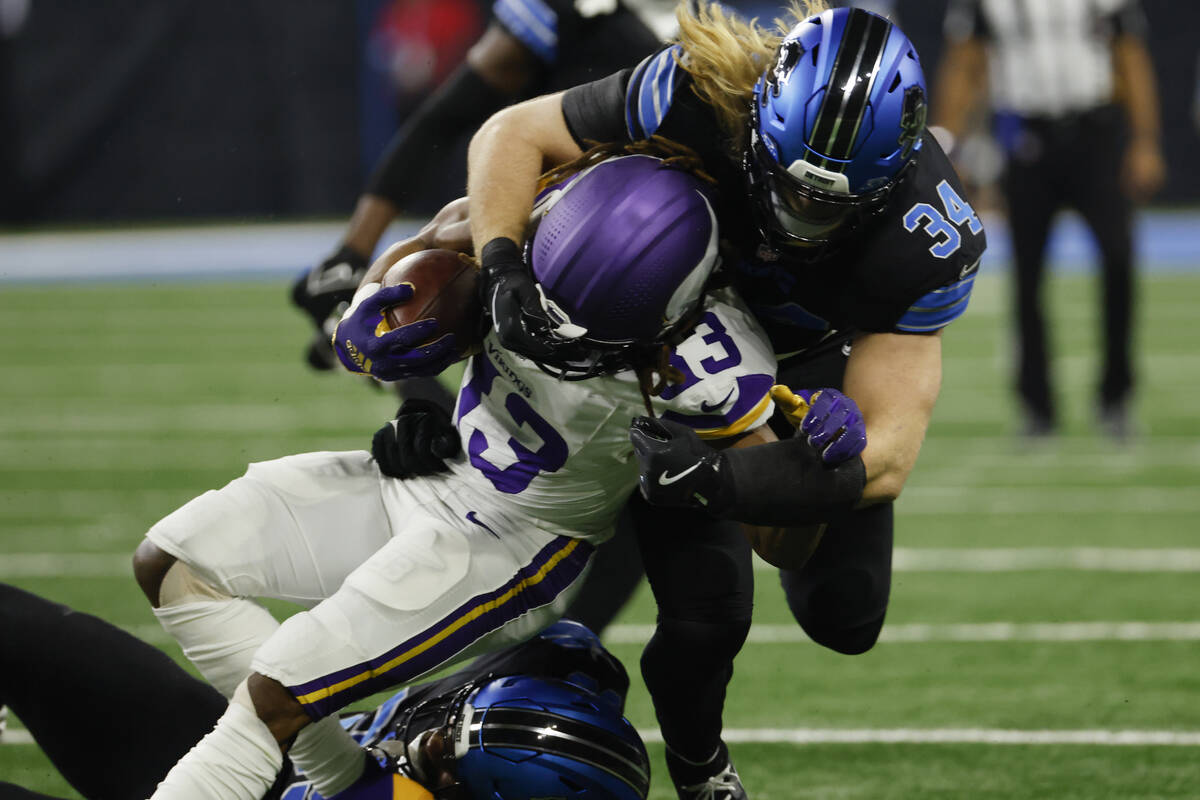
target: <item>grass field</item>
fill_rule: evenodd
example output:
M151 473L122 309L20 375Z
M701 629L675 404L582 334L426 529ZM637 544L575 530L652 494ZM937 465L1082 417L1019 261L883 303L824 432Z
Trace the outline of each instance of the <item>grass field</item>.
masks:
M1066 430L1057 440L1033 446L1018 440L1007 385L1008 341L1004 276L982 275L970 311L945 336L945 384L932 429L897 515L897 570L885 640L866 656L843 658L805 642L788 615L773 573L759 571L755 630L737 665L726 714L733 753L755 800L803 798L1200 798L1200 417L1195 412L1200 383L1200 276L1154 273L1141 286L1139 438L1121 448L1093 433L1092 416L1097 328L1093 283L1082 275L1056 278L1051 289ZM305 324L285 306L283 283L178 283L2 287L0 295L0 579L103 616L180 656L162 635L127 571L127 557L150 524L191 497L239 475L247 462L307 450L361 448L394 407L390 397L343 375L313 375L299 364ZM0 778L53 794L75 797L32 743L0 745ZM610 645L632 670L654 612L648 593L642 591L611 633ZM653 739L654 721L645 692L636 686L630 698L630 718ZM651 742L657 772L652 798L671 799L658 742ZM90 709L91 731L102 734L105 709Z

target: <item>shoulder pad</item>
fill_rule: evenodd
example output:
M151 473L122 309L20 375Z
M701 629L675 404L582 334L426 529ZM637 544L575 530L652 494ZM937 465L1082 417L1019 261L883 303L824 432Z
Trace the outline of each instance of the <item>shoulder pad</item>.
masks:
M683 52L679 45L671 45L647 57L635 69L626 88L626 127L630 139L635 141L649 138L659 129L671 106L679 86L687 73L678 65Z
M929 332L945 326L964 311L987 242L983 225L965 198L965 193L950 162L932 137L926 134L916 168L861 252L861 278L869 283L868 293L878 301L879 311L887 310L864 329L878 331L893 329L908 332Z

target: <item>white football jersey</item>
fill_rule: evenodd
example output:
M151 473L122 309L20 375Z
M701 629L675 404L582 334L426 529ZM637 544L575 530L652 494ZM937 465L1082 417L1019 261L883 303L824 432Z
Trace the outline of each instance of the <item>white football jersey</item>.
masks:
M449 479L456 482L458 499L478 508L480 517L497 516L507 524L531 524L548 531L600 542L608 536L617 514L638 481L638 465L628 436L631 419L647 412L634 371L575 381L560 380L542 371L536 364L501 347L492 331L484 340L483 350L467 364L454 415L462 440L463 454L451 462ZM675 349L670 361L687 378L683 384L670 385L652 401L655 415L693 427L702 438L722 438L764 425L774 409L769 393L777 364L766 335L739 298L729 289L708 294L702 318L691 335Z

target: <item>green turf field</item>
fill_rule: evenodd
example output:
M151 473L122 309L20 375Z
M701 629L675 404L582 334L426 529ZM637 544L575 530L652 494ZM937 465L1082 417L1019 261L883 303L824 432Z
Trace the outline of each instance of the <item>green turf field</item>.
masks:
M1017 440L1006 381L1009 339L1003 278L981 276L970 312L946 334L944 391L922 457L897 511L897 570L886 638L869 655L843 658L805 642L788 616L774 574L760 570L755 631L738 662L726 712L733 752L754 800L801 798L1200 798L1200 414L1200 334L1193 322L1200 300L1200 276L1155 274L1141 284L1139 439L1120 448L1093 433L1092 414L1097 328L1093 284L1082 276L1058 277L1051 287L1066 432L1059 440L1032 446ZM298 358L309 331L285 303L283 281L276 284L179 283L0 288L0 578L129 627L172 653L127 571L127 557L150 524L196 494L240 474L247 462L306 450L361 448L394 407L389 395L348 376L310 374ZM75 797L32 744L0 744L0 779ZM654 607L643 591L609 639L632 672ZM649 734L655 723L644 691L634 687L630 718ZM653 799L670 799L658 743L651 743L657 771ZM103 736L104 709L90 709L90 732Z

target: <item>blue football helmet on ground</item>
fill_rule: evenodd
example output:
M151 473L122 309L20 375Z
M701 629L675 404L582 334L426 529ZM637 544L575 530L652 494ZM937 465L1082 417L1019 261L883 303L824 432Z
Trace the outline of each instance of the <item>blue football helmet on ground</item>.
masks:
M926 117L926 91L923 73L912 43L892 22L859 8L838 8L813 16L796 25L779 44L775 62L756 83L753 92L750 139L745 165L760 226L771 242L778 244L824 243L847 234L872 213L880 211L919 153Z
M454 727L454 775L471 800L530 800L535 797L567 800L644 800L649 790L650 766L644 744L630 723L624 719L611 699L584 691L569 683L526 675L495 679L482 685L467 698Z

